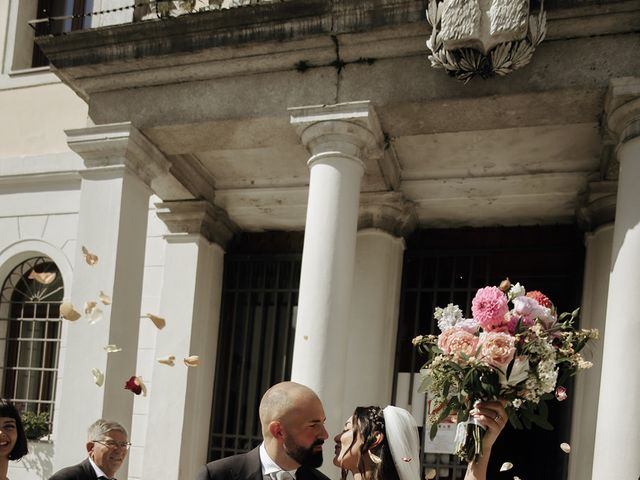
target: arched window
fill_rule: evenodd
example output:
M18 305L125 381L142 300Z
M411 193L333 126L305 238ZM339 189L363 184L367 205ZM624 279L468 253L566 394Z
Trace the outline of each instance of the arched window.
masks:
M61 325L59 309L64 295L63 282L58 268L50 258L41 256L28 259L15 267L4 281L0 295L0 379L3 397L10 399L24 412L47 413L49 422L52 421L60 343Z

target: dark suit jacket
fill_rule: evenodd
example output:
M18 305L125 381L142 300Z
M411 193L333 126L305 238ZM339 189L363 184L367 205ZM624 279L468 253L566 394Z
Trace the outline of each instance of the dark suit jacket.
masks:
M53 475L49 480L97 480L96 474L87 457L83 462L76 465L64 468Z
M259 453L259 446L250 452L229 457L211 462L202 467L195 480L263 480L262 470ZM300 467L296 473L296 480L330 480L325 475L315 469L307 467Z

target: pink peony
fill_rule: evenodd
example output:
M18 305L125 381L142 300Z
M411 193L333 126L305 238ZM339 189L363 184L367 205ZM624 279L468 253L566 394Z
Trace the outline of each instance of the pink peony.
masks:
M505 323L505 315L509 312L507 296L497 287L485 287L478 290L472 302L472 310L473 316L484 330L489 331Z
M534 320L532 319L515 314L511 314L507 317L509 320L506 331L513 335L515 332L518 321L520 321L521 325L521 331L534 325ZM497 329L501 331L503 330ZM496 329L493 330L496 331Z
M459 357L461 353L469 357L475 356L478 345L479 338L471 333L461 328L453 327L444 331L438 338L438 346L445 354L454 355Z
M480 335L481 359L489 365L504 371L510 362L513 360L516 350L513 337L507 333L499 332L487 332Z

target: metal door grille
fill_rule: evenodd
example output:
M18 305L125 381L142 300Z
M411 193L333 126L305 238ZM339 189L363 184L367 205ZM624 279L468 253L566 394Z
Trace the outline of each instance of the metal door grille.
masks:
M64 295L62 278L55 264L47 257L34 257L15 267L4 282L0 298L0 347L3 351L0 372L2 376L3 397L11 399L23 412L46 413L51 424L53 416L61 327L59 308ZM28 277L33 272L55 274L55 279L46 285Z
M262 438L258 409L260 398L270 385L290 378L301 260L301 255L227 255L225 265L215 382L209 450L209 461L251 450L261 442Z
M478 288L488 285L495 285L508 276L531 289L542 290L554 300L559 311L566 311L578 305L582 279L583 252L579 237L572 228L550 227L546 228L533 228L442 231L442 239L438 242L439 231L427 232L432 243L426 246L423 240L410 245L405 255L396 354L396 372L418 372L424 360L417 355L410 340L420 334L440 332L432 315L435 307L455 303L469 316L471 302ZM570 404L559 406L551 405L550 419L556 427L555 432L532 431L526 432L511 430L502 434L493 450L489 472L497 472L503 461L518 462L520 477L561 479L566 477L566 459L553 450L569 430ZM427 453L422 449L422 465L425 472L435 468L439 480L462 480L467 466L452 455ZM542 467L522 453L522 441L529 441L531 450L542 441L549 456L556 463L556 467ZM466 246L473 242L481 244L481 248L472 249ZM410 375L409 393L414 390L413 379L414 375ZM406 398L409 392L402 392L401 397ZM394 390L393 397L398 398L398 392ZM422 442L424 433L421 428Z

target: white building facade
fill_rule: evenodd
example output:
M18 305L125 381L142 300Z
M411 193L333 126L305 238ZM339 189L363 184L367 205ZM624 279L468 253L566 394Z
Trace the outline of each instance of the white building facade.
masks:
M22 409L50 414L51 433L30 442L31 454L9 468L12 480L48 478L56 470L83 460L87 426L100 416L117 420L128 428L133 446L118 479L188 479L208 460L252 448L259 440L256 401L270 383L289 378L315 388L325 405L328 431L336 433L356 405L398 403L424 418L424 398L412 393L419 361L409 339L433 327L432 307L452 300L468 305L475 289L509 276L531 288L557 292L566 310L581 304L581 327L600 329L602 338L590 353L595 366L572 385L572 402L555 409L558 431L532 438L546 443L554 467L542 467L524 453L521 473L570 480L637 478L640 473L640 420L633 403L640 390L640 356L634 342L640 323L632 302L640 288L640 56L640 6L634 1L546 1L548 32L528 66L507 76L461 82L428 65L424 43L430 34L422 0L386 0L382 2L299 0L234 4L161 19L130 1L69 2L80 10L54 12L50 36L43 33L36 47L29 20L44 18L37 1L10 0L0 5L0 284L1 387ZM460 478L462 468L450 458L425 454L424 464L437 467L439 478ZM132 376L141 376L149 392L138 397L122 386ZM72 303L82 317L75 321L60 320L60 303ZM57 273L48 286L28 278L32 271ZM323 470L334 479L337 475L328 441ZM164 317L167 326L159 330L146 314ZM198 367L185 367L183 357L199 355ZM563 440L572 444L569 458L555 446ZM92 368L105 374L102 386L95 384ZM81 247L99 257L92 266ZM175 367L156 361L174 355ZM528 442L526 432L510 438Z

